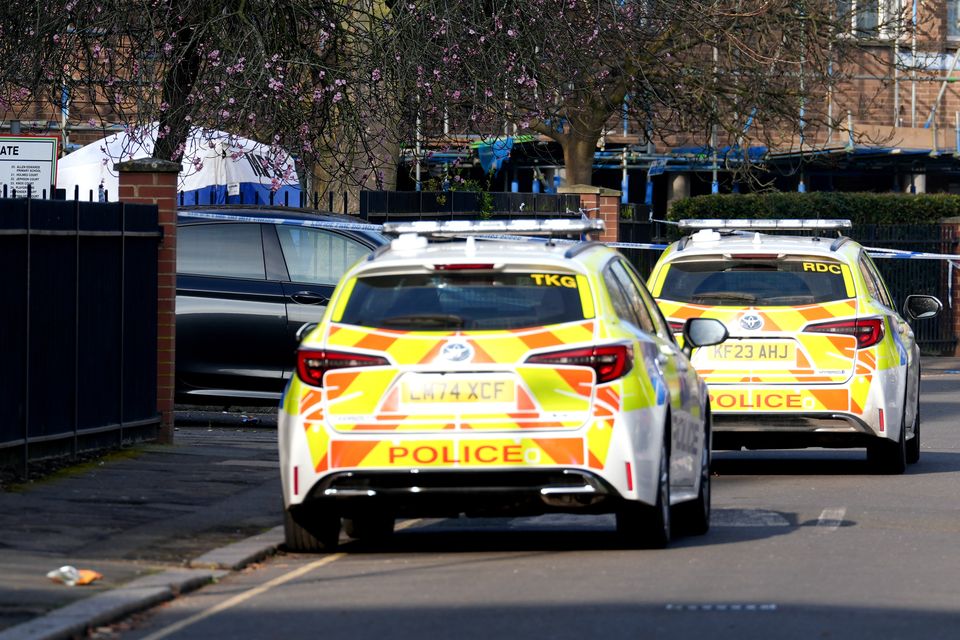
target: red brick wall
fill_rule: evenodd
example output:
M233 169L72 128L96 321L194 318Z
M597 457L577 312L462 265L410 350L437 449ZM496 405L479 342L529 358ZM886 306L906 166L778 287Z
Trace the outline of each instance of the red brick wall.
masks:
M175 342L176 268L176 194L178 174L181 168L178 163L148 159L120 163L116 165L119 175L119 200L123 202L158 205L158 221L164 235L158 251L157 364L157 408L161 415L159 441L172 444L174 420Z
M617 242L619 238L619 214L620 192L604 188L587 185L572 185L567 187L561 187L559 193L575 194L579 195L581 209L585 210L589 218L603 220L606 229L597 239L603 242Z

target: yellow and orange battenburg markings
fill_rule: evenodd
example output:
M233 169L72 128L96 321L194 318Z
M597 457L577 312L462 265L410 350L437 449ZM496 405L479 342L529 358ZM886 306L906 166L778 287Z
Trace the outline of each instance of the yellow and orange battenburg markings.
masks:
M710 386L711 405L714 411L761 411L765 412L836 411L862 413L877 369L880 361L891 363L889 340L884 340L869 349L857 349L855 336L801 333L800 329L812 322L855 316L857 300L844 300L824 304L802 307L756 310L749 307L735 308L702 307L662 301L661 306L668 318L691 317L713 317L731 324L746 312L755 313L764 319L764 327L784 332L784 336L796 340L795 361L779 366L748 362L717 362L709 359L710 347L701 358L695 352L694 362L700 374ZM845 383L842 389L817 389L806 385ZM778 338L764 336L760 342ZM789 389L778 385L794 385Z
M656 393L651 382L633 376L594 388L591 409L592 372L578 367L561 368L514 365L512 369L521 381L537 378L536 388L518 385L518 405L515 410L495 415L446 415L433 413L419 416L381 414L383 405L390 402L387 392L398 373L394 370L374 368L327 373L328 389L315 389L294 378L287 395L285 412L300 416L316 472L349 467L375 468L441 466L462 467L580 465L598 469L604 468L612 440L615 417L624 409L642 409L656 404ZM430 364L446 341L454 337L470 341L479 361L504 363L521 362L531 350L593 343L600 337L609 337L602 322L590 320L538 328L495 332L411 332L373 329L333 324L328 327L328 348L368 348L387 353L397 363ZM344 408L367 419L352 423L330 421L330 413ZM567 421L544 419L542 412L566 414L581 411L584 415ZM437 437L416 437L414 433L434 432ZM557 434L568 428L570 437ZM515 432L504 438L503 431ZM630 398L625 408L623 397Z
M488 437L396 438L380 437L359 439L330 433L323 424L321 411L314 407L303 423L315 471L319 472L339 468L440 467L448 466L473 467L575 465L601 469L605 466L613 433L613 418L596 416L591 420L584 436L560 437L553 433L541 437L529 433L519 437ZM606 400L599 404L598 414L611 414L619 408L619 395L612 385L602 388ZM303 389L301 405L317 404L314 389Z
M536 391L526 392L526 384L517 387L518 401L516 410L497 414L446 415L442 413L407 415L391 412L399 386L394 383L399 374L392 368L366 368L329 372L324 389L312 388L294 379L287 398L299 395L298 407L286 406L287 412L300 414L316 471L345 467L435 466L586 465L598 469L604 466L612 437L614 418L621 410L621 381L593 388L593 373L581 367L556 368L518 365L513 368L521 381L536 380ZM328 343L332 348L356 348L375 339L382 350L398 360L417 354L416 364L429 364L450 337L457 336L471 341L478 354L498 353L497 363L523 359L530 349L591 342L595 327L593 320L545 328L472 334L449 332L421 333L375 330L331 325ZM650 406L656 397L651 384L630 394L639 405ZM411 433L438 432L438 436L455 432L461 437L409 439ZM574 420L544 419L544 412L566 414L581 412ZM516 431L518 437L484 438L482 433ZM331 420L337 416L363 416L366 420L353 423ZM557 431L583 429L577 437L556 437ZM531 430L551 431L550 437L536 437ZM400 432L409 435L400 441L386 436ZM380 435L376 438L350 438L351 434Z
M857 301L854 277L848 265L834 262L804 261L801 267L807 271L837 273L843 276L846 293L850 299L810 305L774 307L723 307L691 304L657 299L665 316L672 320L684 321L689 318L710 317L731 324L748 312L762 318L764 330L784 332L782 337L798 341L793 366L762 368L748 362L723 364L722 368L708 368L716 364L708 359L695 360L698 371L710 385L711 406L715 412L761 411L766 412L833 411L863 414L876 371L898 366L899 355L890 337L890 328L885 326L885 338L875 346L857 350L854 336L802 333L802 329L809 324L872 315L867 301ZM654 277L655 295L659 295L670 264L666 264ZM818 383L845 383L842 388L797 387ZM776 340L778 336L758 336L765 340ZM784 384L793 384L794 388L783 388Z

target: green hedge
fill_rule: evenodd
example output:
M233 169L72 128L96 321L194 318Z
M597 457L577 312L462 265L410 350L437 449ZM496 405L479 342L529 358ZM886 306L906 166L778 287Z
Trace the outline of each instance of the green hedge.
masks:
M837 192L786 193L770 192L771 193L707 195L680 200L672 203L667 219L676 220L690 218L848 218L855 224L920 224L937 222L945 218L960 216L960 195L940 194L916 194Z

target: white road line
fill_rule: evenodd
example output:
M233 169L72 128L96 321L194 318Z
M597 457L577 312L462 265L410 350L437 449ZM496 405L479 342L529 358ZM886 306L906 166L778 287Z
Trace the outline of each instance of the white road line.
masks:
M143 640L160 640L203 620L242 603L314 570L332 563L347 555L346 553L336 553L324 557L273 579L259 586L241 593L214 606L168 626L142 639ZM400 530L412 527L422 521L418 519L399 522L395 529Z
M666 611L689 612L769 612L777 611L777 604L773 603L711 603L689 604L677 604L671 603L664 606Z
M225 610L229 609L269 590L299 577L313 570L331 563L345 556L345 553L336 553L320 559L280 576L257 587L241 593L212 607L162 629L148 636L142 640L159 640Z
M818 519L816 526L825 531L836 531L843 523L846 512L846 507L840 507L836 508L828 508L823 510Z

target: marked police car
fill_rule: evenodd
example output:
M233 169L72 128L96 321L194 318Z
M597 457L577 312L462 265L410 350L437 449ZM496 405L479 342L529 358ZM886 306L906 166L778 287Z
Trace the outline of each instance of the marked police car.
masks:
M831 238L772 235L760 232L787 229L812 229L829 232L850 227L849 220L687 220L679 225L691 234L667 248L650 275L648 286L676 331L690 318L712 317L726 323L731 339L722 344L693 352L693 363L708 383L714 415L714 448L866 447L869 458L881 472L900 473L920 456L919 351L908 321L901 315L881 276L864 247L846 237ZM932 296L910 295L903 304L903 314L912 320L935 316L943 306Z
M342 524L348 535L359 538L391 533L396 518L471 515L535 515L548 512L615 513L618 530L629 545L660 547L669 543L672 528L703 534L710 524L710 420L706 390L633 267L616 251L596 242L560 243L550 236L602 231L599 221L426 222L385 228L399 237L344 275L319 326L304 339L298 354L297 375L287 387L278 419L287 547L299 551L322 551L336 546ZM720 343L727 333L721 322L694 319L683 328L688 346ZM485 238L491 234L547 236L540 242Z

